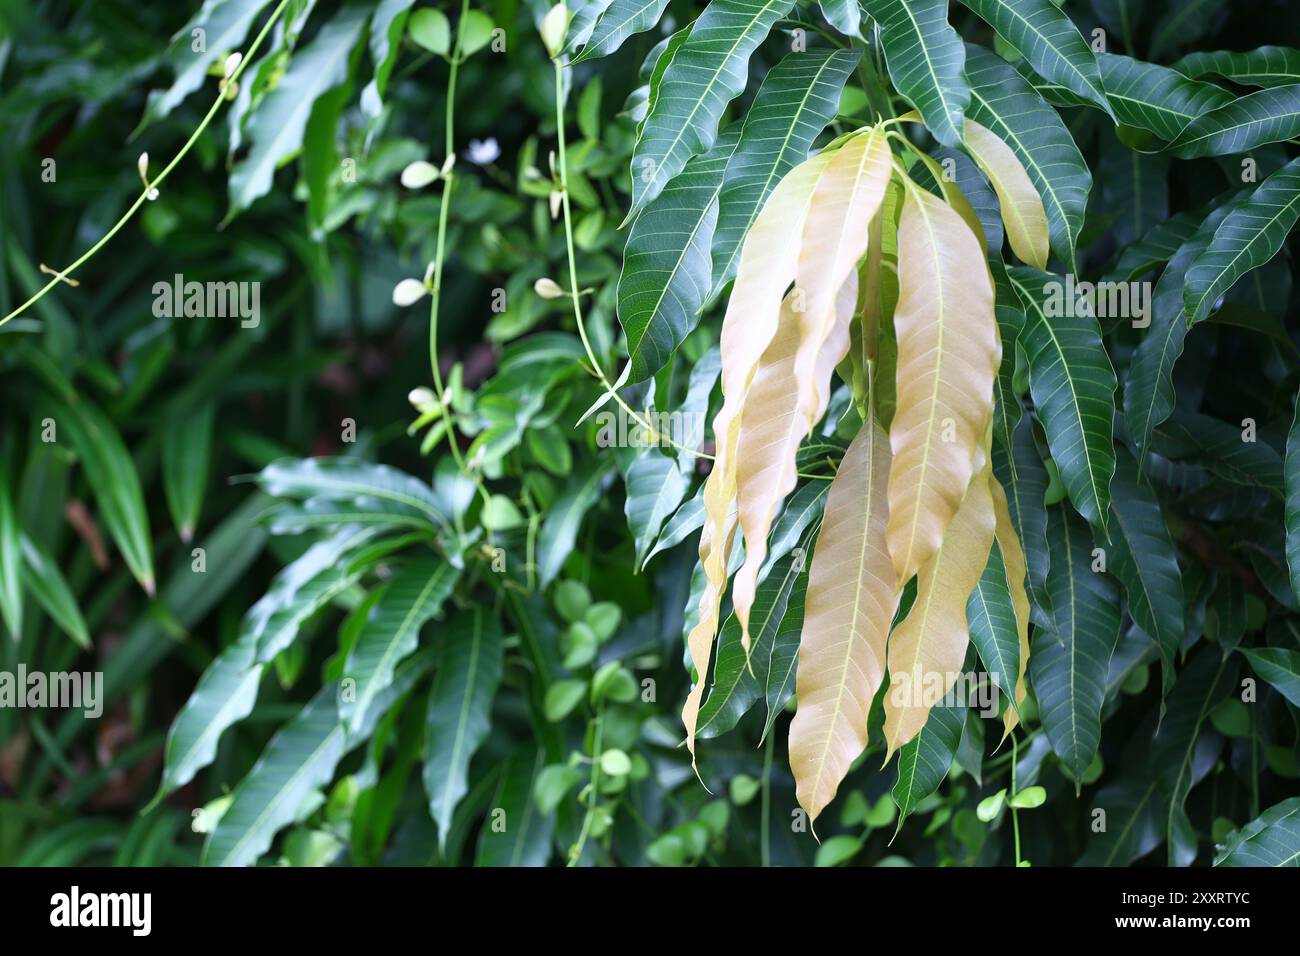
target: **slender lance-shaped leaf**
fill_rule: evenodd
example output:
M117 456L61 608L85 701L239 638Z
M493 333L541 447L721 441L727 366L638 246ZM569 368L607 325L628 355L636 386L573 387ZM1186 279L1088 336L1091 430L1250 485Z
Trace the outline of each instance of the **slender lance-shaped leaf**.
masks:
M596 21L593 30L580 51L571 61L576 64L585 60L609 55L617 51L628 38L649 29L659 22L669 0L613 0Z
M90 645L90 636L75 595L52 558L25 534L20 534L20 543L23 561L22 583L60 628L80 646L88 649Z
M1300 215L1300 157L1290 162L1265 179L1246 200L1235 204L1215 230L1209 246L1192 262L1185 275L1184 308L1189 324L1193 324L1206 318L1220 298L1246 273L1262 266L1277 254Z
M682 471L677 462L656 448L652 447L647 449L629 464L625 478L626 489L625 510L629 528L633 533L638 563L642 560L656 540L664 523L678 508L690 487L690 475Z
M1007 495L995 474L990 479L990 489L994 505L996 550L1002 560L1015 629L1017 648L1015 673L1006 672L1007 686L1012 694L1011 705L1003 711L1004 737L1012 731L1019 721L1019 708L1027 694L1026 673L1031 650L1029 638L1029 626L1032 616L1032 605L1028 590L1029 573L1026 554L1012 521Z
M1285 494L1285 547L1289 578L1293 592L1300 598L1300 395L1298 395L1293 421L1286 444L1284 468Z
M9 483L8 462L0 462L5 467L0 467L0 611L4 624L15 643L21 639L23 602L22 575L23 561L20 528L18 524Z
M641 567L642 571L656 554L674 547L684 541L693 533L701 528L704 522L704 503L701 489L697 494L684 502L680 506L667 521L651 549L642 560Z
M455 584L459 572L446 562L435 560L420 560L407 565L397 572L363 627L346 663L344 674L353 681L352 694L343 694L339 706L340 718L351 733L355 733L367 718L369 709L392 681L397 665L416 650L420 628L437 614Z
M1118 641L1121 619L1117 588L1103 573L1093 570L1091 538L1086 527L1062 504L1049 509L1049 536L1053 558L1047 582L1053 613L1052 627L1036 630L1030 668L1043 727L1067 774L1079 785L1098 748L1101 730L1101 713L1110 658Z
M1233 94L1210 83L1198 82L1170 68L1120 55L1103 53L1098 58L1104 87L1119 122L1125 125L1149 131L1165 141L1174 140L1188 124L1201 115L1232 101Z
M1053 456L1074 507L1093 525L1105 530L1110 499L1110 483L1116 467L1113 437L1116 379L1101 339L1100 327L1085 300L1071 297L1074 290L1059 277L1023 266L1009 269L1011 280L1028 312L1021 338L1029 363L1030 389Z
M866 747L869 708L884 676L886 638L899 599L891 559L883 546L890 458L886 435L870 418L851 444L831 486L809 577L796 680L798 707L789 729L789 754L799 802L813 821L833 798L848 769Z
M1047 514L1044 500L1048 485L1048 475L1034 442L1032 418L1025 414L1014 428L1009 449L994 442L992 454L995 477L1005 493L1008 509L1008 519L1023 550L1026 566L1026 580L1032 601L1033 621L1046 624L1050 620L1049 603L1046 593L1046 580L1051 557L1047 541ZM1004 553L1010 550L1009 546L1004 546Z
M202 7L189 22L174 35L165 57L175 71L175 79L169 88L150 92L141 127L166 116L191 93L202 85L210 67L221 58L238 49L258 14L267 6L270 0L205 0ZM204 38L203 50L194 50L194 32L201 28Z
M1300 83L1300 51L1294 48L1266 45L1251 51L1199 51L1187 54L1173 64L1173 69L1189 77L1196 78L1207 76L1221 77L1245 86L1270 87Z
M995 540L978 583L968 599L966 612L971 641L977 649L981 662L1001 692L1009 698L1014 697L1016 684L1020 671L1020 642L1016 610L1012 601L1007 569L1001 551Z
M967 619L968 599L978 585L995 537L996 518L990 488L988 464L973 479L939 547L917 574L917 597L909 612L890 637L888 663L891 684L884 698L884 730L887 747L886 759L920 732L930 712L952 688L963 669L970 641Z
M797 646L803 616L804 596L807 585L806 558L801 554L782 558L759 587L751 613L752 645L748 654L742 645L739 621L733 615L723 627L719 639L713 685L700 713L697 735L704 738L715 737L732 729L762 695L769 681L771 664L778 657L776 643L780 641Z
M481 609L475 609L455 618L448 627L447 644L429 700L423 779L431 813L438 827L440 846L444 846L456 806L469 789L468 774L470 760L489 732L491 707L502 674L504 641L497 618Z
M151 596L154 592L155 582L150 527L138 476L129 453L111 420L95 406L83 399L71 404L54 403L56 421L70 436L103 519L134 577Z
M345 751L346 734L338 719L336 701L337 688L326 684L301 711L277 732L256 764L236 789L233 801L210 834L202 855L203 865L228 866L251 866L269 847L277 831L297 819L300 809L314 792L328 783Z
M1176 155L1183 159L1243 153L1263 144L1286 141L1300 134L1300 83L1286 86L1262 89L1239 98L1205 113L1190 123L1167 147Z
M1135 464L1126 454L1121 459L1112 487L1110 540L1096 542L1108 554L1108 567L1121 582L1128 597L1129 612L1143 632L1155 642L1162 664L1162 699L1168 696L1174 684L1174 664L1184 638L1184 599L1181 575L1173 542L1154 493L1139 480Z
M992 418L993 384L1001 357L990 273L979 241L952 207L908 182L898 234L900 294L893 321L898 343L897 408L889 431L893 462L889 482L888 543L900 587L935 555L975 473L983 466L982 443Z
M1014 151L988 129L971 119L966 119L966 147L977 164L987 177L997 196L1002 217L1012 249L1021 260L1038 268L1046 269L1049 249L1048 226L1042 200Z
M586 475L573 475L543 522L538 541L537 558L539 579L543 588L559 574L564 562L572 552L582 520L599 498L601 487L613 463L607 462L594 468Z
M502 810L505 823L504 827L485 826L480 830L475 860L476 867L539 867L545 865L550 856L555 817L541 812L533 798L534 787L545 765L546 754L544 749L523 744L509 757L500 788L492 805Z
M714 143L719 122L728 103L745 88L750 57L774 24L791 10L794 0L712 0L691 28L691 32L664 72L660 89L650 105L633 152L632 167L633 196L629 218L658 196L692 156L706 152Z
M1280 647L1255 648L1244 648L1240 651L1247 658L1255 672L1281 693L1293 706L1300 707L1300 652Z
M736 523L736 448L739 437L740 417L756 367L776 332L782 299L795 274L799 250L788 238L794 230L802 231L818 180L832 154L825 150L791 170L772 193L745 240L736 281L724 316L721 338L723 405L713 422L716 449L715 460L704 488L705 518L698 551L705 581L686 643L697 675L682 712L688 750L694 755L694 731L718 623Z
M639 382L659 371L696 324L710 286L712 244L719 215L719 195L723 188L723 173L741 135L739 124L731 124L708 153L692 158L683 170L635 220L628 235L618 289L618 314L626 335L631 366L628 383Z
M201 510L207 479L216 409L214 403L208 403L192 413L178 416L168 423L164 431L162 457L164 489L172 517L182 541L187 543L191 540Z
M1162 450L1167 457L1189 458L1229 483L1257 488L1280 500L1285 500L1284 462L1282 457L1268 442L1244 440L1242 428L1215 418L1194 413L1180 411L1158 429L1157 451Z
M1114 118L1103 87L1100 73L1093 52L1068 16L1051 0L961 0L964 4L992 26L998 34L1020 53L1040 76L1052 83L1062 86L1095 105Z
M773 188L792 167L806 158L816 138L836 114L842 89L861 55L859 50L797 52L788 54L768 72L744 120L739 142L727 165L720 196L713 246L711 298L735 275L743 242Z
M1229 835L1214 861L1214 866L1235 867L1247 866L1290 867L1300 865L1300 797L1293 797L1270 808L1254 820Z
M962 140L963 118L971 98L964 69L966 54L960 37L948 22L948 0L860 0L863 10L879 24L890 77L898 91L916 107L928 128L943 145L955 148Z
M1068 130L1058 115L1014 68L997 56L974 45L967 45L967 76L971 93L969 116L989 129L1013 150L1040 194L1046 212L1052 251L1073 271L1076 241L1083 224L1092 177Z
M276 497L313 498L335 501L355 501L374 499L390 504L395 510L414 516L421 516L432 526L449 526L451 510L428 485L394 468L348 458L280 459L265 467L258 475L258 484L267 493Z
M900 749L897 779L890 795L900 810L896 833L914 808L936 790L948 773L960 744L966 720L966 708L940 703L933 707L925 724L915 737Z
M282 161L301 147L311 109L318 97L347 80L349 56L371 11L361 7L343 7L319 32L312 41L291 58L284 75L248 119L246 129L251 146L248 155L234 167L229 178L230 218L270 191L274 173Z
M612 4L614 0L580 0L569 5L570 20L567 27L563 52L570 55L588 42L598 20ZM650 53L650 58L654 57L659 47ZM643 65L643 72L648 68Z

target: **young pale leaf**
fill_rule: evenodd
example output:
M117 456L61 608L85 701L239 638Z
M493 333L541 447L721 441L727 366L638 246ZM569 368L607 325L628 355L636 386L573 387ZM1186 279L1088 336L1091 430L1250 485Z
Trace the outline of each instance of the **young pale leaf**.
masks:
M1096 754L1101 732L1101 712L1109 663L1120 633L1121 617L1117 588L1103 572L1094 571L1090 535L1075 515L1062 504L1049 508L1048 532L1053 558L1046 582L1053 613L1051 628L1040 627L1035 631L1030 669L1043 727L1066 773L1081 787L1085 772Z
M131 456L111 420L99 409L83 399L71 404L54 403L55 419L70 436L103 519L133 575L149 595L153 595L155 587L151 535L141 487Z
M1064 87L1083 99L1092 103L1114 118L1093 53L1069 17L1051 0L962 0L963 4L980 16L1029 63L1038 74L1050 82Z
M1262 89L1231 101L1205 113L1187 125L1167 148L1182 159L1243 153L1263 144L1286 141L1300 134L1300 83L1286 86Z
M884 674L886 637L897 605L899 592L888 552L883 548L887 508L886 492L890 469L890 452L884 431L872 420L867 420L848 449L829 491L826 509L809 576L796 679L798 707L789 729L789 754L799 802L813 821L833 798L848 769L866 747L868 713Z
M917 597L907 615L890 636L888 661L890 685L884 699L884 729L887 747L886 761L893 752L914 738L926 722L929 712L952 688L963 669L970 641L967 620L968 599L979 583L995 537L996 520L989 482L991 468L986 465L973 480L938 547L917 574Z
M1164 141L1174 140L1190 122L1207 112L1232 101L1232 94L1210 83L1198 82L1173 69L1120 55L1103 53L1098 56L1104 88L1120 124L1149 131Z
M1243 86L1270 87L1300 83L1300 50L1287 47L1266 45L1251 51L1199 51L1187 54L1173 64L1173 69L1193 79L1208 76L1222 77Z
M982 467L981 444L992 417L993 383L1001 357L991 280L980 242L959 215L939 199L908 182L898 233L900 294L893 320L897 339L897 408L889 432L893 459L888 488L889 512L887 536L898 582L903 585L936 553L975 473Z
M628 235L617 292L619 318L625 332L631 368L628 383L640 382L659 371L696 324L711 283L711 249L719 216L719 195L723 188L723 175L741 134L739 124L731 124L708 153L692 158L683 170L635 219Z
M229 179L230 218L270 191L274 172L282 161L300 148L312 106L320 95L346 81L350 54L371 11L365 8L343 7L320 31L311 42L292 57L284 75L246 121L246 130L251 146L247 156L232 169Z
M930 130L943 145L955 148L962 139L963 120L971 95L963 68L966 56L960 35L948 24L948 0L860 0L862 7L879 25L890 77L898 91L916 107Z
M1070 291L1059 277L1026 267L1013 267L1010 271L1011 281L1027 311L1027 320L1020 339L1029 361L1030 389L1053 456L1074 507L1092 524L1104 530L1110 501L1110 483L1116 467L1113 436L1116 378L1102 342L1099 325L1085 299L1070 300Z
M164 489L172 517L182 541L188 543L191 539L201 511L207 478L216 408L213 403L207 403L195 411L177 416L166 425L163 437L162 462Z
M691 28L687 38L665 70L657 96L653 96L632 155L632 202L629 217L634 216L659 194L693 156L707 151L714 143L719 122L728 103L745 88L750 56L771 30L772 26L792 8L794 0L712 0Z
M728 161L720 195L713 246L711 298L736 274L742 245L772 190L793 166L805 160L815 139L837 113L841 91L861 55L857 50L791 52L767 73L746 116L738 145Z
M997 56L976 46L967 45L967 74L970 90L969 116L987 128L1012 149L1033 182L1043 202L1048 222L1051 249L1070 269L1074 269L1076 241L1083 224L1092 177L1069 131L1056 113L1015 69Z
M420 628L438 613L453 587L459 572L446 562L435 560L418 560L403 567L393 577L382 597L367 619L345 665L344 676L352 680L352 693L343 696L339 703L339 717L350 733L356 733L369 715L368 711L392 681L397 665L417 649Z
M997 135L973 120L967 118L965 144L967 150L987 177L997 196L1007 235L1013 250L1022 261L1041 269L1046 269L1049 250L1048 223L1041 198L1015 153Z
M470 760L489 732L491 707L502 674L504 641L497 618L481 609L474 609L454 619L447 628L447 642L430 697L425 742L423 779L431 813L438 827L440 846L444 846L456 806L469 789L468 774Z
M1190 325L1205 319L1219 300L1245 274L1264 265L1278 253L1300 215L1300 157L1290 162L1264 180L1245 200L1235 204L1215 230L1212 240L1187 269L1183 297L1184 312Z

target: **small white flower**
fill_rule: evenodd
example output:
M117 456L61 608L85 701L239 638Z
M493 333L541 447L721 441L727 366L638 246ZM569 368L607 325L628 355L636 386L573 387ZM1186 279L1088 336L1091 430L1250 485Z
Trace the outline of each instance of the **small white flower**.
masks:
M411 390L408 395L408 400L411 405L418 409L422 409L433 404L436 400L436 397L432 390L426 387L418 387Z
M468 146L468 157L471 162L481 166L490 164L497 160L501 154L501 150L497 141L494 137L490 137L486 140L471 139Z
M402 172L400 178L401 184L408 189L421 189L436 180L439 176L439 170L428 162L421 160L409 164Z
M414 278L402 279L393 289L393 303L399 307L407 307L418 301L428 293L428 289L425 284Z

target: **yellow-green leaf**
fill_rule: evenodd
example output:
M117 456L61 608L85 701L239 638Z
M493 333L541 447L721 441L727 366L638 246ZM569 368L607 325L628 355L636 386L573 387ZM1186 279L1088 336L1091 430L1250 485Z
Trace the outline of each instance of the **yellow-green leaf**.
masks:
M974 120L966 119L965 145L972 158L988 178L998 198L1002 217L1012 249L1023 262L1045 270L1049 253L1049 239L1046 215L1040 195L1014 152L994 133Z

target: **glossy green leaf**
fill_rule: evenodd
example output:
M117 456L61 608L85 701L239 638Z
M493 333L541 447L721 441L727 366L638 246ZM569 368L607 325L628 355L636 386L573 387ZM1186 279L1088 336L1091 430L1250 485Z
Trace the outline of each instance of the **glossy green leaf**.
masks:
M187 543L191 540L201 512L207 480L216 410L215 405L209 403L190 413L177 416L166 425L163 435L162 460L164 490L172 517L182 541Z
M456 806L469 789L468 773L470 760L489 733L491 706L502 674L504 642L499 623L492 614L476 608L453 619L446 629L446 643L429 700L425 739L423 780L431 814L438 826L439 843L444 846Z
M1024 57L1038 74L1050 82L1061 85L1113 116L1093 52L1068 16L1051 0L962 0L963 4L980 16L1005 40Z
M1121 619L1117 588L1105 574L1093 571L1092 540L1087 528L1062 504L1049 509L1048 537L1053 557L1046 584L1052 607L1051 627L1035 630L1029 667L1042 724L1066 774L1080 786L1085 772L1096 754L1101 734L1101 712L1109 663L1119 636Z
M427 484L394 468L348 458L279 459L258 473L258 485L275 497L318 498L328 501L363 503L376 499L400 514L421 518L433 527L449 525L451 508Z
M1245 86L1266 87L1289 85L1300 82L1300 50L1288 47L1266 45L1250 51L1198 51L1187 54L1173 64L1173 69L1189 77L1196 78L1207 76L1219 77Z
M961 740L966 721L966 708L941 703L932 707L925 724L915 737L900 749L897 776L892 792L893 799L899 809L897 828L901 830L903 823L920 802L934 792L949 772Z
M1300 865L1300 797L1292 797L1270 808L1254 820L1230 834L1214 860L1214 866L1265 866L1272 867Z
M985 669L1008 701L1008 706L1013 706L1015 684L1020 671L1020 650L1018 626L1009 586L1007 572L1000 549L995 540L980 579L967 601L967 618L971 640Z
M862 9L878 23L890 77L895 87L920 113L927 127L944 146L955 147L962 141L963 120L972 98L964 68L967 54L960 37L948 22L948 0L861 0Z
M1128 126L1149 131L1165 141L1174 140L1188 124L1201 115L1232 101L1232 93L1209 83L1197 82L1170 68L1120 55L1102 53L1098 58L1104 88L1119 122Z
M716 140L719 122L729 102L745 88L750 57L775 23L790 11L794 0L712 0L691 28L690 33L665 69L657 95L653 95L632 155L632 201L629 219L651 202L684 167L691 157L708 151Z
M574 64L590 59L606 56L617 51L628 38L651 28L659 22L668 4L668 0L614 0L603 11L595 22L589 37L572 60Z
M508 758L499 789L493 801L493 808L478 837L475 865L489 867L543 867L549 859L555 819L554 814L544 813L533 798L533 791L545 763L545 752L539 748L523 744Z
M1191 122L1169 145L1168 149L1182 159L1243 153L1261 145L1288 140L1300 134L1300 83L1253 92L1207 112Z
M75 595L52 558L37 545L25 534L20 534L22 560L22 584L62 630L80 646L88 649L90 645L90 636Z
M663 525L681 504L689 489L691 478L689 472L684 472L677 462L656 448L648 448L631 463L625 474L626 492L624 508L629 527L633 534L638 565L642 561L658 537Z
M1115 470L1115 454L1112 442L1116 379L1102 341L1098 322L1083 299L1070 302L1069 292L1060 278L1028 267L1011 268L1010 279L1026 309L1027 317L1020 339L1029 362L1030 389L1052 453L1075 508L1092 524L1104 529L1110 501L1110 482Z
M0 615L9 634L16 643L22 636L23 594L22 584L23 558L20 529L15 512L9 481L7 461L0 470Z
M1240 651L1249 661L1253 670L1295 706L1300 707L1300 652L1282 647L1265 647L1263 648L1244 648Z

